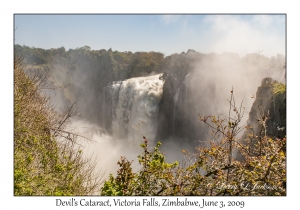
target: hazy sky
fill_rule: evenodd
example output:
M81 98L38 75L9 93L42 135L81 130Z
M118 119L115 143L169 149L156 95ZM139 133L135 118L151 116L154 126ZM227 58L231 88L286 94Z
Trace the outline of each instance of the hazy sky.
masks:
M185 52L189 49L193 49L199 52L206 53L215 52L219 53L226 52L235 52L242 56L248 53L254 53L262 50L262 54L268 56L273 56L279 53L285 55L285 33L286 15L20 15L16 14L14 17L14 22L16 30L15 35L15 43L17 44L37 47L47 49L60 47L64 46L67 50L88 45L94 50L113 48L113 50L124 51L157 51L169 55L173 53L178 53Z

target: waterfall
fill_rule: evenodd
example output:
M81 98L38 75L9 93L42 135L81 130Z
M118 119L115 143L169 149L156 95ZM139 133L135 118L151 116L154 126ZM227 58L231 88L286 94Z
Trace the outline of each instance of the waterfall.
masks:
M115 82L111 85L106 87L103 89L104 93L105 103L103 110L111 119L111 128L113 136L119 139L126 139L131 142L142 142L144 136L146 136L149 141L153 141L156 137L158 122L157 122L159 106L160 101L162 97L164 81L160 79L163 74L153 75L154 76L132 78L121 82Z

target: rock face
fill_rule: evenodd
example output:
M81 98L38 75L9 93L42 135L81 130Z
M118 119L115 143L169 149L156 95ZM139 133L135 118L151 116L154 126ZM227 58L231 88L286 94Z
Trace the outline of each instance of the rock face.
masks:
M163 141L168 138L172 136L176 140L188 143L194 146L199 145L199 139L204 138L206 133L205 130L207 130L199 120L197 114L201 108L205 104L204 100L201 104L197 103L198 99L193 88L195 85L195 81L191 78L195 75L192 73L188 73L181 82L180 86L175 87L174 82L172 87L172 80L170 81L166 80L164 88L164 92L163 99L161 105L159 117L159 127L157 139L159 141Z
M163 97L160 106L158 122L159 126L158 127L157 141L161 141L168 138L173 134L177 133L178 131L174 129L178 129L180 125L178 125L178 121L175 116L179 114L178 111L178 102L182 102L183 98L183 93L180 91L185 91L187 87L183 84L182 84L185 79L186 76L184 74L183 76L179 75L173 76L168 74L164 74L165 78L165 84L163 90Z
M257 89L256 98L251 109L247 123L252 126L257 136L260 132L260 128L258 120L263 115L267 116L268 118L266 122L266 135L272 137L283 138L286 134L286 94L285 85L274 80L270 78L266 78L262 80L261 86Z
M187 53L175 54L166 58L165 72L162 77L165 81L163 89L163 96L160 105L158 121L158 131L156 140L163 142L172 137L172 141L181 141L179 143L185 142L192 145L198 145L198 141L203 135L203 133L199 127L200 122L197 115L198 113L196 107L198 104L195 99L195 92L192 88L195 84L194 78L195 63L205 57L204 55L193 50L188 50Z

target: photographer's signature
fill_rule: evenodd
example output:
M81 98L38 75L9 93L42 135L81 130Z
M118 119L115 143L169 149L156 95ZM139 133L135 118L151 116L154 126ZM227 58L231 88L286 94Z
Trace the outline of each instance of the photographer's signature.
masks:
M249 191L260 190L277 190L277 187L275 186L270 185L266 183L263 184L259 183L251 184L248 182L243 182L238 185L227 184L223 183L217 183L217 189L224 189L231 190L235 191L240 189Z

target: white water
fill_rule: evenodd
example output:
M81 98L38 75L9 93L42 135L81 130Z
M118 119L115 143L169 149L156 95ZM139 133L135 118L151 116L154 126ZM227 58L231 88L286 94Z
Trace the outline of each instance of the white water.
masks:
M118 91L118 99L117 104L114 111L115 115L113 117L112 128L113 136L119 139L127 139L129 142L134 144L143 142L143 136L145 136L150 142L154 140L157 132L157 128L158 124L157 121L159 108L159 104L162 97L164 80L159 79L163 74L153 75L153 76L133 78L123 81Z

